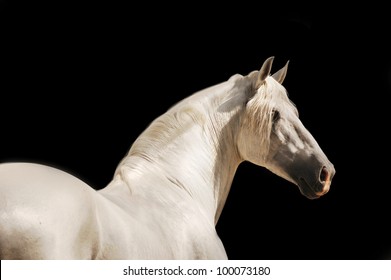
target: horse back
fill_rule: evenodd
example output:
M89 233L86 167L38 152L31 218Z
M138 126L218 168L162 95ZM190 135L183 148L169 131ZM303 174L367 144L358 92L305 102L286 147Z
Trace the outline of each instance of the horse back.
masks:
M98 249L98 238L97 223L95 217L95 191L81 180L67 173L52 167L38 164L26 163L8 163L0 165L0 259L93 259Z

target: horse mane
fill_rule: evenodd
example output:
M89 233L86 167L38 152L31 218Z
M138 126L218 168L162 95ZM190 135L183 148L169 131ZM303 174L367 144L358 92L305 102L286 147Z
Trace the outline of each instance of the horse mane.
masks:
M244 119L243 125L247 125L251 129L255 129L261 136L260 143L267 151L270 145L270 135L272 130L273 122L272 118L274 106L283 98L286 104L292 104L289 99L285 88L271 77L268 77L265 82L258 90L254 88L258 71L254 71L246 76L236 74L232 76L226 81L204 89L199 91L180 101L174 105L165 113L156 118L135 141L131 147L127 155L118 165L116 173L118 172L121 165L126 164L130 156L136 156L153 163L155 157L174 139L178 137L188 129L195 125L203 126L206 122L210 121L210 115L212 111L226 112L231 113L236 108L243 108L247 105L247 115ZM274 93L277 89L278 94Z
M164 113L151 122L149 126L145 129L135 141L131 147L126 157L121 162L118 167L127 162L127 158L131 156L137 156L151 162L155 156L161 153L162 149L174 139L191 127L197 125L203 127L206 122L210 121L209 115L212 111L217 110L222 104L226 104L238 90L235 88L244 86L238 80L243 80L243 76L239 75L234 75L226 81L198 91L180 101L175 104Z

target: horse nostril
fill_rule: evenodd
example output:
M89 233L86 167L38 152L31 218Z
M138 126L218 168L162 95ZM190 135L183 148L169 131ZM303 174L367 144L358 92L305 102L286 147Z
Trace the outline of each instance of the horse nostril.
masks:
M325 181L329 180L329 173L326 168L327 167L323 167L320 173L320 174L319 178L321 182L325 182Z

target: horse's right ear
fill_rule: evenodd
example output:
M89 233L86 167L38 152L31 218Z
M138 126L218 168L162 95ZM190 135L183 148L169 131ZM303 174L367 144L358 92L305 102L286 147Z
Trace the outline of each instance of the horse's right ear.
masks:
M271 76L275 79L275 80L281 84L282 84L286 76L288 66L289 62L289 59L283 68L282 68Z
M263 84L265 80L269 75L271 71L272 65L274 58L274 56L272 56L265 60L259 72L257 80L255 84L255 88L258 89Z

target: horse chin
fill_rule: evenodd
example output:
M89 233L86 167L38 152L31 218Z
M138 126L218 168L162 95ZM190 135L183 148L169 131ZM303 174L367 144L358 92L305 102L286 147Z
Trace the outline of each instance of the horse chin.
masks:
M315 192L313 187L312 187L302 178L301 177L298 183L299 184L297 184L302 195L304 195L306 198L311 199L311 200L320 198L323 195L318 192Z

